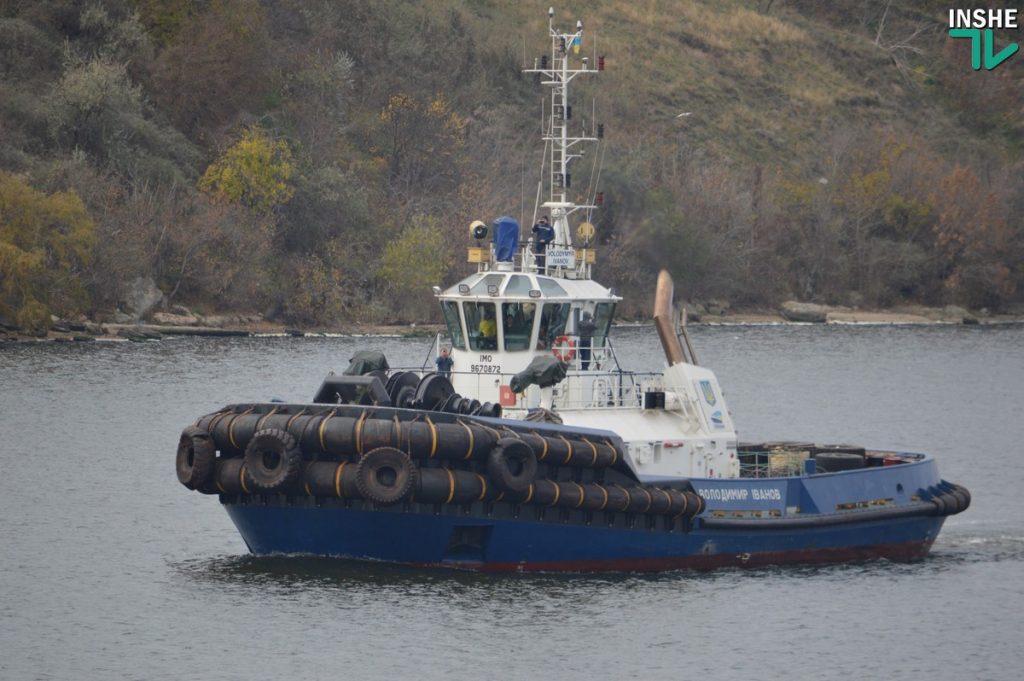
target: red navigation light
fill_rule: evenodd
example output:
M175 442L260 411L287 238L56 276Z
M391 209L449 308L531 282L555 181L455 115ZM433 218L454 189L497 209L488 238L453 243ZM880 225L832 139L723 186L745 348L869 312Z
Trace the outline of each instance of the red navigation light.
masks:
M603 205L604 201L604 191L598 191L595 195L595 205L599 206Z
M598 55L598 70L601 71L605 70L605 57L604 55L600 55L599 57Z

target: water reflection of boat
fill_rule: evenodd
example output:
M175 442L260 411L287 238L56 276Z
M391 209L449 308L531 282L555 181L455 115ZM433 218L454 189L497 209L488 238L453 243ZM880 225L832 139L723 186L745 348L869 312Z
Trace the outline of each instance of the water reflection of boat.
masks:
M551 51L528 69L551 93L545 136L549 199L538 207L553 218L526 245L520 245L520 224L510 217L472 225L469 258L478 271L438 295L455 365L441 373L392 369L380 353L358 353L344 375L328 375L310 404L238 404L202 417L183 433L177 453L177 476L187 487L218 495L253 554L296 553L486 570L654 570L885 558L912 559L926 555L946 516L966 510L971 498L964 488L941 480L935 460L929 455L793 442L740 444L716 374L700 364L672 305L672 281L665 272L659 277L654 318L668 366L660 373L640 373L623 369L607 334L619 296L592 279L595 231L589 216L599 207L598 192L588 190L586 204L572 202L570 166L584 144L600 142L602 126L575 127L568 91L571 80L603 71L604 59L578 56L582 25L573 34L550 29Z

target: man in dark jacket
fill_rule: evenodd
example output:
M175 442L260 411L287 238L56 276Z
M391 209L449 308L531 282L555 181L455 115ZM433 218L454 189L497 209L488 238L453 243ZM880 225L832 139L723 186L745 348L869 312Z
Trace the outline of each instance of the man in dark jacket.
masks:
M596 327L591 314L589 311L584 311L581 316L577 329L577 334L579 345L580 366L582 370L587 370L589 366L591 357L591 350L593 334Z
M548 220L548 216L544 215L539 220L532 228L534 246L535 260L537 267L537 272L545 272L546 251L547 247L553 240L555 235L553 229Z
M449 355L448 348L442 348L439 355L435 361L438 373L446 378L450 378L451 371L453 366L453 360Z

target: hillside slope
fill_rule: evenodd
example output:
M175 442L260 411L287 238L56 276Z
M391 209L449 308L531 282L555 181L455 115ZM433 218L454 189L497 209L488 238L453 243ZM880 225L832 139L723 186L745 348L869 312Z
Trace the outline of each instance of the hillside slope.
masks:
M430 317L429 286L461 277L466 224L504 213L531 219L541 154L537 141L542 93L519 69L546 49L546 5L447 0L418 4L397 1L235 0L4 0L0 10L0 320L23 327L46 326L50 314L104 314L124 304L137 280L153 279L167 301L206 310L257 310L293 324ZM1022 182L1024 57L1018 55L991 72L970 70L969 47L945 35L945 6L930 0L641 1L587 4L579 17L556 7L560 24L586 21L583 53L606 56L607 71L576 89L579 125L605 124L607 135L596 155L607 206L598 214L600 276L644 308L655 269L668 266L687 295L759 306L790 297L841 304L956 303L995 309L1018 303L1024 291L1024 186ZM596 186L580 179L573 186L582 198ZM594 180L597 174L584 163L575 177ZM996 41L1020 40L1020 32L1003 31Z

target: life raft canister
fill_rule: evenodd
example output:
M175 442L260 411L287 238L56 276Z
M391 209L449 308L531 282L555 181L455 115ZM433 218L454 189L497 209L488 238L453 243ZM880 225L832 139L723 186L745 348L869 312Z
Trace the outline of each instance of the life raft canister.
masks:
M563 335L556 338L552 345L552 353L559 361L568 363L574 359L576 354L576 346L574 341L568 336Z

